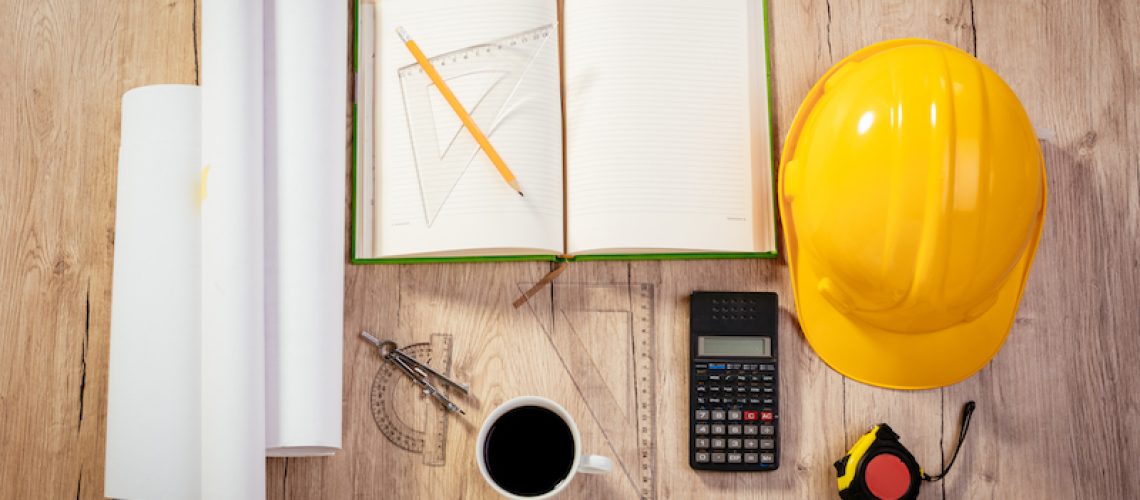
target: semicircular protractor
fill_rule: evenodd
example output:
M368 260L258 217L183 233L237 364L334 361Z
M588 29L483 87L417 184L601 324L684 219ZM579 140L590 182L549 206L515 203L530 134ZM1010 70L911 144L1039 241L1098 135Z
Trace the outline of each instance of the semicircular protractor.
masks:
M379 429L389 441L405 451L424 455L423 462L428 465L437 466L445 464L447 421L448 415L430 398L425 397L419 388L391 362L384 362L377 371L371 387L370 409ZM432 334L430 342L413 344L402 347L401 351L442 373L450 374L452 338L447 334ZM441 391L446 393L447 389L440 386Z

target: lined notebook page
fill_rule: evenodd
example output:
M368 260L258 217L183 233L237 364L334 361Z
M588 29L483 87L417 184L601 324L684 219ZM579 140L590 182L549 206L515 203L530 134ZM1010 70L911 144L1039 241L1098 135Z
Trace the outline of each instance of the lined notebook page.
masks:
M759 252L773 250L772 192L761 2L750 0L572 0L566 2L564 13L564 60L566 115L568 251L572 254L670 252Z
M506 184L483 152L471 148L471 161L457 183L431 184L449 193L436 214L426 206L411 139L398 69L416 62L395 32L396 26L404 26L429 58L553 23L557 18L556 0L378 0L376 9L375 166L376 213L374 219L373 246L378 256L557 254L563 250L561 108L557 37L550 38L497 119L478 123L519 181L526 196L521 198ZM474 71L447 81L469 112L501 75L493 71ZM442 145L455 138L470 141L468 133L432 86L430 107Z

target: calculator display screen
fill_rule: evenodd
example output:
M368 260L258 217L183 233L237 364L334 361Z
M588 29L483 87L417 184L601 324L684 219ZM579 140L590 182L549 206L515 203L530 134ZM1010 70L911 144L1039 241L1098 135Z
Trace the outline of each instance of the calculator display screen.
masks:
M707 357L727 356L771 357L771 339L763 336L698 336L698 356Z

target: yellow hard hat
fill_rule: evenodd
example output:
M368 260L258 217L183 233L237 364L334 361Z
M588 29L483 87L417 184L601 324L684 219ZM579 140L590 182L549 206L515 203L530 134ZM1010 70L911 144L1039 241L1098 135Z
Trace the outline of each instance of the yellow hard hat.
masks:
M829 70L811 90L796 115L783 150L779 176L779 203L798 314L806 339L823 360L838 372L864 383L898 389L926 389L962 381L982 368L999 350L1013 322L1042 229L1046 202L1045 172L1040 147L1026 113L1011 89L987 66L956 47L928 40L903 39L876 43L849 56Z

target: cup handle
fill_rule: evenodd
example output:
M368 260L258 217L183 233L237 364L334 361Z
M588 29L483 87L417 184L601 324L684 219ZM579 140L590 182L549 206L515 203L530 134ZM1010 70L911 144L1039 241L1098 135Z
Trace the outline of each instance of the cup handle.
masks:
M578 472L594 474L608 473L612 471L613 467L613 463L611 459L607 457L599 455L583 455L579 463Z

